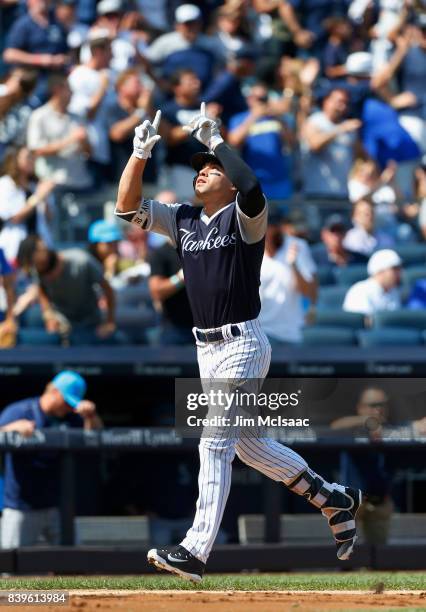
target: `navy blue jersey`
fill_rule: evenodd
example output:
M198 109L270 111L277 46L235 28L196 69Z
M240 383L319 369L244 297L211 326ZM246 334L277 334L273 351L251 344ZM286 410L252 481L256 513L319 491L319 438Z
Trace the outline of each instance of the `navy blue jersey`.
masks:
M182 263L186 288L192 311L195 326L202 329L216 328L226 324L241 322L254 319L258 316L260 309L259 287L260 283L260 271L264 250L264 239L267 222L267 206L254 218L247 217L239 207L237 201L227 205L208 218L202 208L183 204L164 204L154 200L144 200L137 212L120 215L144 229L160 233L168 236L177 250Z
M61 484L59 452L41 450L21 453L6 452L5 456L4 479L4 506L25 511L29 510L50 508L59 505ZM37 429L43 428L62 427L82 428L84 424L82 417L74 412L69 413L62 419L57 419L44 413L40 406L39 397L22 400L5 407L0 416L0 427L21 419L33 420Z

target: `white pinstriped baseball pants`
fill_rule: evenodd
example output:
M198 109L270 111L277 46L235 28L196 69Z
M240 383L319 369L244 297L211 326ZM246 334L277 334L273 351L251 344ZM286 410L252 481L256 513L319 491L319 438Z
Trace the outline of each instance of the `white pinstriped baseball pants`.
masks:
M271 439L253 436L245 437L234 434L223 435L223 431L214 437L202 437L199 445L200 469L198 481L199 491L194 522L181 544L186 549L199 559L205 563L213 546L221 521L230 490L232 465L235 454L245 463L261 472L274 480L289 484L300 474L306 470L307 464L303 458L289 448ZM221 379L229 381L239 381L243 379L254 379L257 394L269 369L272 348L257 319L238 324L242 332L241 336L232 338L227 325L222 328L229 339L212 343L202 343L197 340L197 353L201 379L205 381L215 379Z

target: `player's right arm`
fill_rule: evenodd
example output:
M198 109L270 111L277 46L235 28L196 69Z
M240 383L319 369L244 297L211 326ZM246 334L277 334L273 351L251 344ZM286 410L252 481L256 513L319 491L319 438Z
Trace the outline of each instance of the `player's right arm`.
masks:
M177 241L176 214L179 204L163 204L155 200L147 200L143 198L143 173L152 149L161 136L157 133L161 117L161 111L157 111L153 122L146 120L135 129L135 135L133 143L134 149L120 179L116 205L115 214L125 220L138 225L141 229L153 231L168 236L175 246Z
M147 160L151 155L151 151L161 136L157 134L162 112L158 110L153 121L146 120L139 126L135 130L135 134L133 142L133 153L128 162L124 170L120 179L117 198L116 213L127 220L131 220L130 215L135 216L142 198L143 174Z

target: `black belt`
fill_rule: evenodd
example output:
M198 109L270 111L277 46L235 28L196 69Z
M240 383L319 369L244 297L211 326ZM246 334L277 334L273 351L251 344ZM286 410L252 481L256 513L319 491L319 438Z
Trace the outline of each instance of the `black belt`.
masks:
M228 339L224 335L222 329L220 328L218 329L204 332L198 329L197 329L195 333L197 338L200 342L204 342L206 343L211 342L215 342ZM230 330L232 337L237 337L241 336L241 331L238 325L234 324L230 326Z

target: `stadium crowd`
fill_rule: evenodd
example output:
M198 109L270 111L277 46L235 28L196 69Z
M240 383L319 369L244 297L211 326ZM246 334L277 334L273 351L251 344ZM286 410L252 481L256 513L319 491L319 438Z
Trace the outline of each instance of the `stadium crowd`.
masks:
M209 0L192 4L161 0L0 0L2 14L0 108L0 253L0 347L28 344L82 345L128 343L191 344L191 320L180 263L167 239L118 224L101 198L113 190L131 152L134 128L158 108L162 109L161 140L146 170L147 194L163 202L195 201L189 158L202 147L182 129L204 100L210 116L220 119L223 135L256 172L271 208L261 286L261 320L273 344L422 344L426 339L426 7L425 0ZM89 220L85 242L61 240L63 228L72 227L76 216L63 203L71 195L79 213ZM99 197L96 217L87 217L86 203Z

